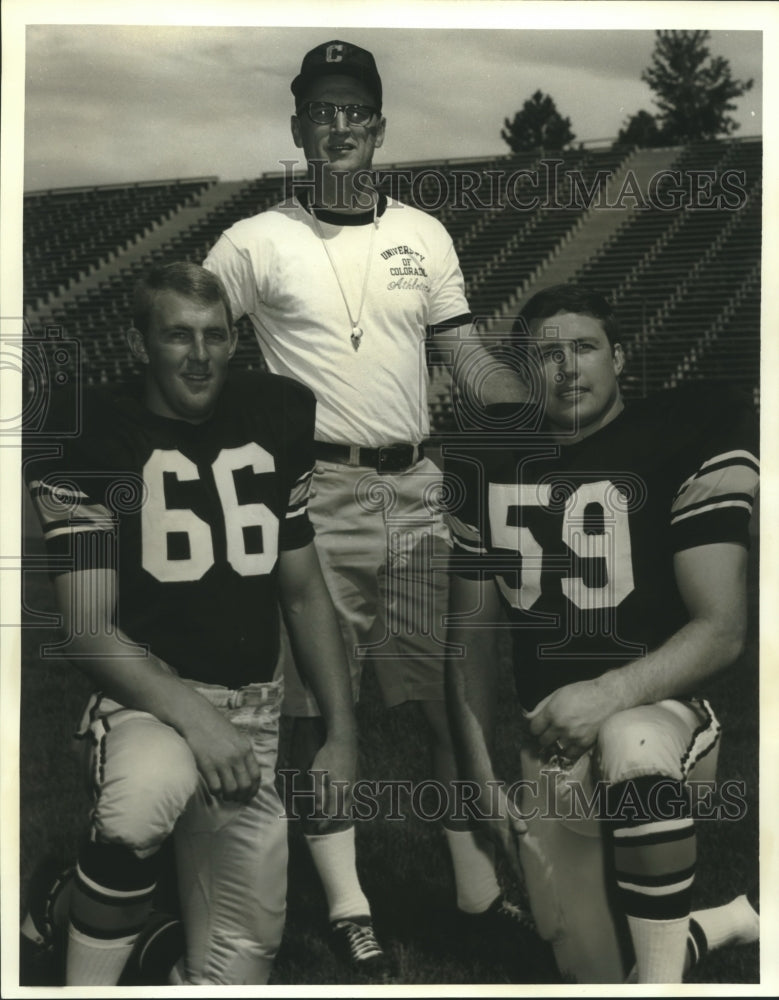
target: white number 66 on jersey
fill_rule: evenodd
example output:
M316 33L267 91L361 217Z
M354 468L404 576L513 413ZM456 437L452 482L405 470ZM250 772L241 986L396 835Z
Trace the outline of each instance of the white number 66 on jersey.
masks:
M179 451L156 449L143 467L143 475L148 491L147 501L142 508L141 518L143 567L162 583L199 580L215 562L211 526L191 510L178 508L170 509L165 504L164 473L173 474L180 481L199 480L198 467ZM271 572L277 560L278 546L278 518L264 503L239 504L233 472L249 466L257 474L275 471L274 457L253 441L240 447L223 449L213 463L212 469L224 516L228 561L234 570L243 576L263 575ZM168 537L170 533L186 534L189 542L189 558L171 560L168 555ZM246 553L243 529L252 525L262 529L262 552Z

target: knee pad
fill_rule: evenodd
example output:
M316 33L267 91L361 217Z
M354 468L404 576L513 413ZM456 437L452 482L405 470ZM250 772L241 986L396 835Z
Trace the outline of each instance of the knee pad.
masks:
M600 727L595 755L599 777L610 784L648 775L660 775L679 780L682 776L680 764L681 746L673 731L664 725L664 721L655 706L641 706L637 708L617 713L606 720Z
M109 730L101 741L101 761L93 823L96 834L103 841L124 846L141 856L155 850L171 833L176 822L198 787L199 778L194 757L185 740L174 730L150 716L130 720Z

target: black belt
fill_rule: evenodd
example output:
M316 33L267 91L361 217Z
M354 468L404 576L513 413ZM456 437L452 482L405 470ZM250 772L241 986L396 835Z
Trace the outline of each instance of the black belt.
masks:
M418 462L424 455L424 446L401 443L374 448L315 441L315 458L327 461L331 461L356 467L372 468L381 473L402 472Z

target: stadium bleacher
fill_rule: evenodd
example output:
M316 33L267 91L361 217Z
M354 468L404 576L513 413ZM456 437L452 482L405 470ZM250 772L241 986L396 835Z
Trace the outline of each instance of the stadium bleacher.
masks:
M762 139L699 143L673 151L671 164L643 205L591 206L579 195L624 170L630 159L630 150L580 149L546 156L525 154L477 160L399 165L379 169L379 186L432 213L448 227L460 258L472 311L481 322L504 314L532 287L541 264L554 258L565 244L585 237L597 211L620 211L622 221L602 247L565 277L612 294L622 320L629 367L624 389L635 396L691 378L725 379L758 394L760 375L760 300ZM36 336L52 325L80 343L82 374L89 383L125 380L135 373L124 344L133 280L155 261L182 259L201 261L221 232L238 219L263 210L284 197L285 175L274 173L240 184L202 178L29 193L24 198L24 300L27 319ZM446 372L433 369L430 409L436 433L451 427L450 385ZM248 326L242 324L235 364L255 368L263 364ZM165 222L166 238L160 243L149 236ZM547 183L542 197L533 199L542 178Z
M129 186L107 186L62 189L26 195L24 201L24 300L26 306L46 297L61 285L66 285L82 272L94 267L110 255L120 253L123 247L158 221L170 215L209 185L216 182L216 178L140 183Z
M630 375L624 384L627 391L639 395L695 377L722 378L754 390L759 384L759 314L746 317L733 355L745 354L743 363L718 365L712 352L709 363L692 365L684 358L693 347L701 357L710 349L702 345L718 327L748 275L761 260L761 182L762 142L752 141L697 144L681 151L668 176L658 186L656 202L629 219L597 257L572 277L574 281L610 292L617 306L625 336ZM705 198L691 204L689 180L710 179ZM730 197L729 184L738 182L739 196Z

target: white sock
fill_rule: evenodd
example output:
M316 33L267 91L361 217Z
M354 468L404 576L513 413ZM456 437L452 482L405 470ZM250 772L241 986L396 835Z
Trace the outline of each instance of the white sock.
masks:
M370 916L370 906L360 886L356 870L355 829L353 825L345 830L319 835L309 835L305 836L314 864L321 880L328 904L330 921L359 916Z
M682 983L686 951L689 917L671 920L651 920L628 915L628 922L636 956L637 976L637 983Z
M82 933L70 924L68 931L68 940L66 964L66 985L86 985L111 986L117 984L138 935L134 934L119 938L107 940L94 938Z
M691 919L695 919L704 933L709 950L713 950L725 945L744 944L753 942L759 939L759 916L747 899L746 895L740 895L726 904L716 907L695 911L691 915Z
M452 830L445 827L445 833L452 859L456 888L457 906L461 911L472 914L484 912L501 893L495 871L494 850L489 843L484 844L469 830Z

